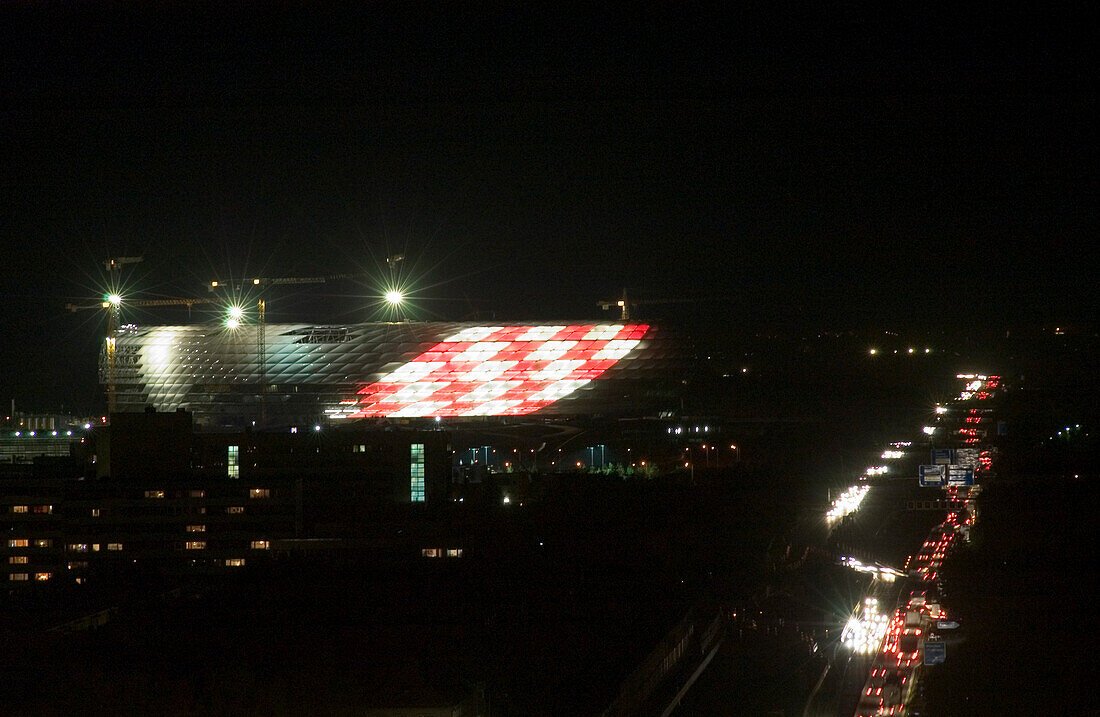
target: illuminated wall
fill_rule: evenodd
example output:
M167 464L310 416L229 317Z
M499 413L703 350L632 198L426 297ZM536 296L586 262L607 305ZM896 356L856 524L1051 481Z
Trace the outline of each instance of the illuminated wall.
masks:
M531 413L568 395L599 376L637 347L649 328L645 325L556 325L548 326L469 327L449 337L359 392L363 396L348 417L389 416L474 416L521 415Z
M664 377L676 350L669 338L648 324L563 322L550 325L485 325L456 322L328 325L268 324L262 363L256 326L244 326L234 331L215 325L127 327L119 333L115 376L119 410L129 413L152 407L159 411L189 410L198 422L244 425L264 414L271 423L302 423L307 417L334 420L380 417L443 417L515 416L546 412L601 410L599 406L580 409L575 402L593 396L612 379L622 384ZM619 400L629 400L628 391L616 392Z

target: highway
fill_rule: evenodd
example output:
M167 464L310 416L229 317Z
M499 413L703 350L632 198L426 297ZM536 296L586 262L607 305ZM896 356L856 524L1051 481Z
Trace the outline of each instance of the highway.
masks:
M729 636L675 714L723 715L766 714L814 717L862 717L910 714L922 704L922 682L932 670L950 670L952 665L925 666L926 645L937 641L951 623L940 580L941 570L958 546L966 543L979 516L980 483L993 475L998 450L986 437L969 435L976 420L991 421L997 377L958 376L958 399L929 410L929 425L913 425L911 433L859 451L855 471L850 459L845 461L846 478L825 473L820 481L809 480L793 510L792 524L767 551L769 575L753 595L741 597L731 607ZM920 466L942 465L942 485L919 481Z
M947 514L929 529L922 543L907 557L900 571L878 562L845 555L838 562L871 578L850 611L839 639L825 650L827 658L806 700L802 714L865 717L909 714L927 663L939 663L945 653L942 633L956 627L941 605L940 571L954 548L970 539L970 531L979 516L980 484L924 486L916 492L897 486L916 483L916 473L907 473L908 467L894 472L887 465L868 468L862 483L843 492L826 508L826 520L830 528L831 545L840 547L832 532L852 519L864 504L877 504L879 527L871 534L865 530L858 542L866 554L883 555L885 539L901 537L905 529L891 518L904 510L930 517ZM937 408L937 425L921 429L928 441L900 441L885 449L881 457L888 461L903 459L907 453L930 451L929 458L920 457L921 462L950 457L952 464L960 456L967 460L971 475L991 475L993 450L972 432L973 402L989 400L999 383L998 377L958 376L966 384L956 399L961 405L954 409ZM949 434L951 448L933 449L937 431ZM950 468L955 477L964 475L956 465ZM888 486L895 488L888 498Z

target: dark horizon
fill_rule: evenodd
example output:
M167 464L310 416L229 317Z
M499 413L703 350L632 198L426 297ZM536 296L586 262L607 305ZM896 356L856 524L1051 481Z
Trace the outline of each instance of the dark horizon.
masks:
M527 11L435 4L321 5L225 6L20 3L2 10L4 189L0 203L5 340L0 352L0 397L26 405L94 401L95 353L106 321L98 312L67 313L65 303L95 303L105 289L104 259L140 254L145 261L124 271L128 290L143 298L204 295L209 280L258 276L363 274L336 286L274 293L270 321L358 322L374 318L390 255L404 254L398 274L409 282L416 318L456 320L479 314L514 320L612 317L595 306L628 287L635 298L689 300L645 309L648 316L742 333L764 328L959 331L976 318L1007 328L1091 324L1096 314L1094 93L1084 14L1011 7L998 15L925 9L737 12L713 6ZM141 321L184 323L186 310L130 315Z

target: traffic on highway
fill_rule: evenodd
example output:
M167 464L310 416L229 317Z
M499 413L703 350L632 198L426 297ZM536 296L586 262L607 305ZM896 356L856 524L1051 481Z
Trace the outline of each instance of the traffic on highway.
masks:
M980 480L992 477L997 450L988 440L995 416L992 402L1001 388L1001 377L976 374L959 374L960 390L950 403L936 407L932 424L921 427L921 438L890 443L880 454L884 464L869 467L853 486L831 499L824 515L832 546L862 551L865 555L838 554L837 564L857 572L867 579L834 645L805 704L803 715L837 715L859 717L912 714L923 672L947 661L945 634L960 627L944 610L944 588L939 577L943 565L959 545L968 541L979 514ZM901 539L916 523L917 515L935 520L937 514L943 518L931 525L919 546L909 554L898 569L871 556L881 555L883 544ZM867 504L875 504L881 524L871 536L847 525ZM842 535L845 531L861 540Z

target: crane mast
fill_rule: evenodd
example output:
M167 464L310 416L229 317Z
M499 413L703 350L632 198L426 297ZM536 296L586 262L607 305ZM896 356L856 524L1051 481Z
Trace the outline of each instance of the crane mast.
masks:
M221 289L227 289L239 295L243 293L248 286L255 287L260 294L257 300L257 317L256 350L259 373L259 398L261 417L261 424L266 424L266 415L265 396L267 389L266 301L264 297L267 287L282 285L299 285L320 284L339 279L354 278L355 273L310 277L258 277L240 283L224 282L217 280L211 281L207 289L212 292Z
M105 350L107 381L108 414L117 412L117 332L120 326L122 298L117 294L109 294L101 303L82 305L68 303L64 307L71 312L92 309L106 309L108 314L108 323ZM124 301L127 306L140 307L185 306L190 310L196 304L214 303L217 299L209 298L192 298L174 298ZM134 257L124 257L106 262L109 267L114 266L116 271L123 263L134 263ZM121 261L126 258L130 261Z
M621 298L613 301L609 300L603 300L596 302L600 309L608 310L615 306L621 310L620 320L624 321L630 320L631 314L631 308L643 305L649 305L679 303L683 303L690 302L690 299L646 299L640 300L634 299L630 299L626 288L623 287Z

